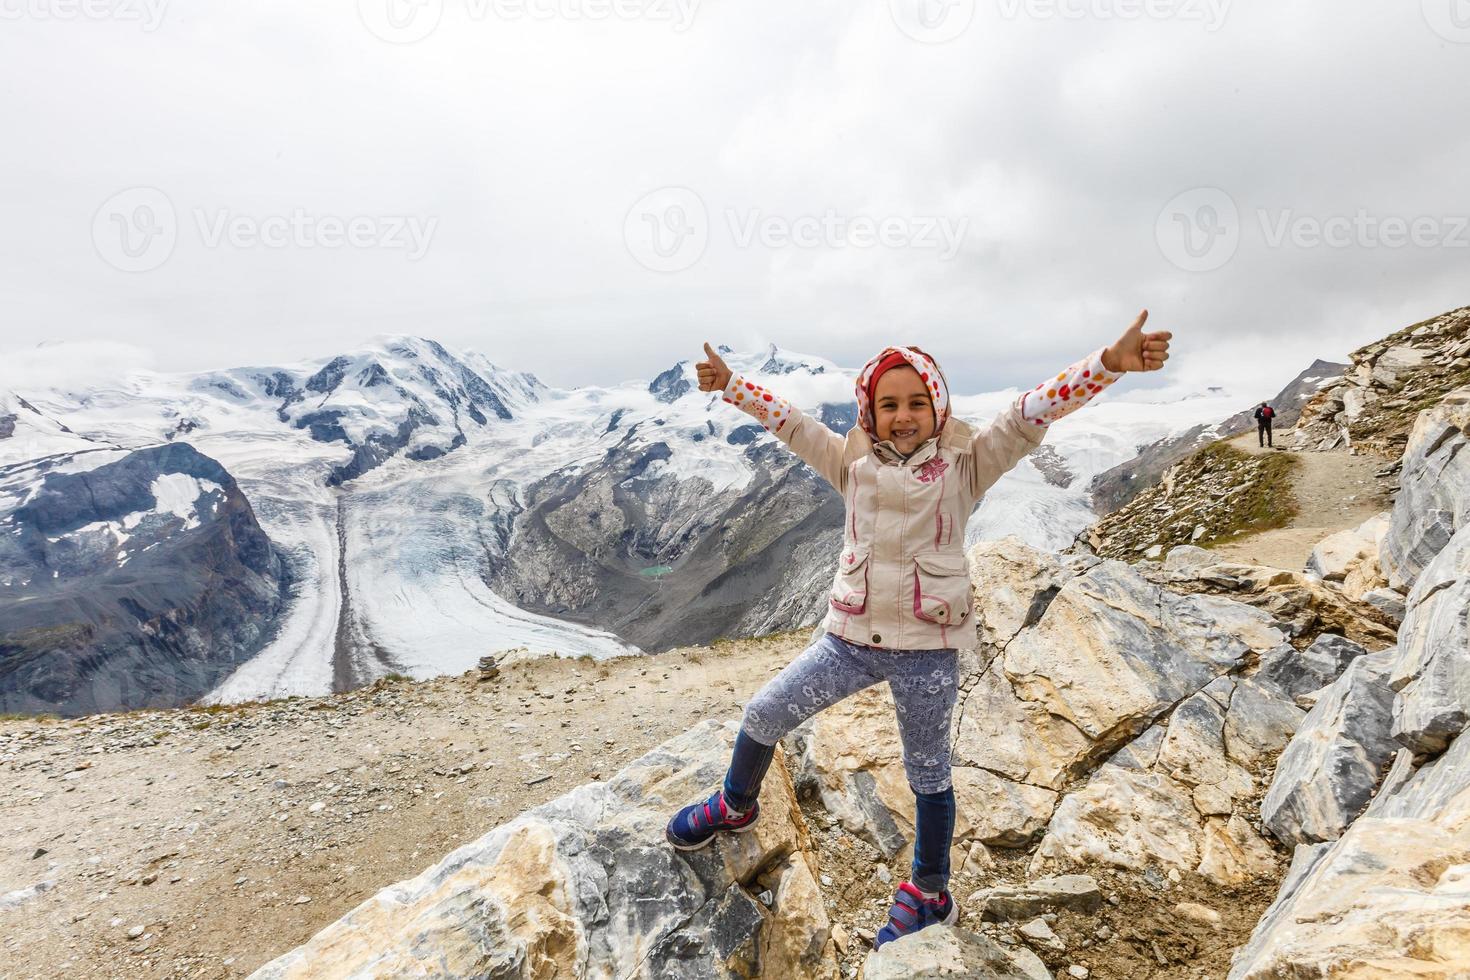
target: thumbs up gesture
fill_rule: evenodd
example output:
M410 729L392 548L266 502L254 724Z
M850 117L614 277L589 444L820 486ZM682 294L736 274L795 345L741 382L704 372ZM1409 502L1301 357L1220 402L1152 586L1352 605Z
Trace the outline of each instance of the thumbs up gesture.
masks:
M731 371L717 352L706 342L704 346L704 352L707 359L696 364L700 390L705 392L714 391L723 391L728 384L731 376Z
M1166 331L1144 333L1143 328L1148 318L1148 311L1144 309L1121 338L1104 351L1103 366L1110 371L1119 372L1160 370L1169 357L1169 343L1173 333Z

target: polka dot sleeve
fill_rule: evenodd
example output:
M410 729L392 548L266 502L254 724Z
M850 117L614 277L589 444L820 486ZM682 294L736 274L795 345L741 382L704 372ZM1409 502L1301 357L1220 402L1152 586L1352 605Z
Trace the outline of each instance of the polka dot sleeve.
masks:
M1022 414L1027 421L1038 426L1047 426L1081 407L1120 378L1123 373L1109 371L1102 366L1102 348L1070 366L1066 370L1034 387L1022 396Z
M753 417L768 431L774 434L779 434L794 412L788 401L739 375L733 374L723 393L723 401L734 405Z

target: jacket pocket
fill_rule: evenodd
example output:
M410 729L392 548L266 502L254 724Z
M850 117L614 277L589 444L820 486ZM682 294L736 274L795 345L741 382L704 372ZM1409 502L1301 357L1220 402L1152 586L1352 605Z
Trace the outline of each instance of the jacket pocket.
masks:
M972 590L967 563L963 555L936 553L922 553L914 556L914 588L913 613L920 620L941 625L953 625L963 622L968 615Z
M860 614L865 610L868 587L868 563L869 553L865 550L847 549L840 557L829 602L831 607L847 614Z

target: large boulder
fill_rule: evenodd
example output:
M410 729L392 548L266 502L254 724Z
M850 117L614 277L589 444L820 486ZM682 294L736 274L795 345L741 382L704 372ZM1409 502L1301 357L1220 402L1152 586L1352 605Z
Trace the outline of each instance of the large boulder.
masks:
M1351 662L1367 653L1363 646L1337 634L1323 633L1306 649L1298 651L1286 644L1272 651L1263 658L1254 679L1284 691L1292 700L1324 688L1341 676Z
M1146 580L1122 562L1103 561L1078 574L1017 541L974 548L971 561L991 571L981 603L995 654L965 681L953 723L954 786L958 803L955 842L1014 848L1029 846L1051 821L1061 788L1089 772L1185 699L1282 644L1283 636L1264 612L1220 598L1176 595ZM903 770L891 696L880 684L818 714L795 741L798 783L813 790L848 830L872 842L886 857L898 854L912 838L914 800ZM1215 754L1198 760L1203 796L1227 802L1210 812L1229 816L1229 801L1250 794L1251 776L1226 758L1220 736L1224 711L1215 724Z
M1067 774L1074 775L1138 734L1184 698L1281 643L1284 638L1268 614L1240 603L1208 596L1179 596L1149 582L1123 562L1107 561L1064 585L1036 626L1019 634L1006 648L1002 660L1004 674L1016 696L1075 727L1087 741L1088 751L1074 755ZM968 732L962 727L958 738L963 742Z
M673 810L710 792L724 775L737 726L711 720L641 756L608 781L585 784L487 833L413 879L385 888L303 945L257 970L255 980L383 976L437 977L706 978L768 976L836 978L837 967L808 833L782 759L773 761L761 793L762 817L749 833L725 836L702 852L678 852L663 840L664 825ZM756 897L769 890L770 908Z
M937 980L947 978L970 980L1051 980L1051 974L1036 955L1023 948L1007 950L981 934L962 928L935 926L886 944L868 955L863 972L863 980Z
M1031 875L1045 875L1053 870L1102 864L1141 872L1151 867L1193 870L1199 863L1201 818L1194 808L1190 788L1164 774L1104 764L1079 791L1069 794L1061 801L1029 869Z
M1403 456L1400 490L1392 515L1390 532L1383 537L1379 561L1392 588L1407 590L1458 530L1470 523L1470 452L1465 451L1470 435L1470 386L1451 392L1441 403L1417 417Z
M1013 535L996 541L980 542L969 550L967 556L975 597L977 627L982 642L996 648L1001 648L1023 629L1038 622L1057 593L1073 575L1054 554L1035 549Z
M1306 566L1307 572L1327 581L1343 582L1361 563L1371 560L1376 566L1378 552L1382 539L1390 525L1390 515L1386 512L1369 519L1357 527L1337 532L1321 540L1314 548Z
M1395 655L1392 650L1359 658L1350 663L1345 673L1321 696L1279 758L1276 771L1262 805L1262 821L1275 837L1288 845L1337 839L1367 803L1377 786L1382 769L1399 747L1390 735L1392 692L1386 680Z
M1382 583L1377 562L1368 557L1355 565L1341 584L1324 582L1319 576L1308 573L1222 561L1212 553L1189 546L1175 547L1160 567L1152 567L1147 563L1137 566L1143 575L1174 591L1220 595L1267 611L1298 646L1323 633L1339 634L1376 648L1394 643L1397 619L1364 600L1367 591Z
M1335 842L1299 846L1279 895L1233 962L1229 980L1262 980L1286 976L1459 978L1470 975L1470 738L1458 738L1443 756L1413 773L1410 753L1402 752L1370 808Z
M1398 693L1393 708L1393 736L1405 745L1424 753L1437 753L1470 724L1470 525L1466 525L1421 573L1410 595L1388 684Z

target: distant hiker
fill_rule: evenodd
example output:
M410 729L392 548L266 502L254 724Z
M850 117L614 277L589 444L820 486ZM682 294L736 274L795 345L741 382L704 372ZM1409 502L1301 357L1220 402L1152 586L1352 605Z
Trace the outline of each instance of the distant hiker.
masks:
M886 679L895 702L906 776L916 800L915 843L910 882L901 883L875 947L935 923L954 923L959 909L947 889L955 807L948 742L957 682L957 646L973 632L971 583L963 549L965 522L984 493L1044 439L1048 425L1082 406L1125 372L1159 370L1168 358L1170 332L1144 333L1145 310L1119 340L1018 396L997 418L978 430L950 415L950 392L937 362L918 347L888 347L865 365L855 385L859 424L843 437L761 385L733 373L708 343L697 369L701 391L722 391L724 400L747 412L838 490L845 500L844 544L831 590L823 635L757 693L746 707L723 786L706 800L684 807L669 821L665 837L679 850L705 847L719 831L748 832L759 817L758 794L777 742L814 713Z
M1269 445L1274 449L1274 442L1272 438L1272 426L1275 413L1273 408L1267 402L1263 402L1255 409L1254 416L1258 423L1258 441L1262 447Z

